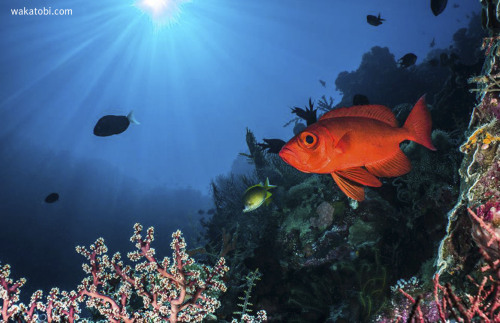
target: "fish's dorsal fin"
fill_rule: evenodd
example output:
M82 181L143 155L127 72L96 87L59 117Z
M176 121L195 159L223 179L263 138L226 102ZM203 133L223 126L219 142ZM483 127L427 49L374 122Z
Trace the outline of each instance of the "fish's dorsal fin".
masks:
M382 184L376 177L365 169L361 167L354 167L351 168L335 171L336 174L344 178L362 185L374 187L380 187Z
M393 112L387 107L382 105L360 105L356 106L337 108L330 111L322 115L319 119L319 121L333 118L346 117L361 117L368 118L380 121L385 123L393 127L398 127L398 124Z
M411 169L411 164L407 156L398 148L396 152L392 155L383 160L378 161L370 163L365 165L366 169L372 174L379 177L395 177L403 175L408 173Z
M364 187L354 182L344 178L336 174L336 172L332 172L331 175L338 186L347 196L355 200L359 201L363 201L364 199Z

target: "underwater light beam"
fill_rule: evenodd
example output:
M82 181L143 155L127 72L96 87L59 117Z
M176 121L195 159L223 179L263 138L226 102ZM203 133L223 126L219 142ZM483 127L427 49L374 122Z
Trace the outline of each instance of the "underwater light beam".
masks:
M190 2L190 0L136 0L135 5L137 7L142 11L150 16L153 22L157 25L163 25L170 24L176 22L181 12L181 7L183 3Z

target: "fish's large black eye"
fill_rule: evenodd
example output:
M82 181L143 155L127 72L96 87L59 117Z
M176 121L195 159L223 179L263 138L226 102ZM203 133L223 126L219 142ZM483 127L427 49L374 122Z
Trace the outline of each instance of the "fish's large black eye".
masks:
M316 135L310 132L302 132L300 135L300 139L303 145L307 148L313 148L317 145L318 141L318 139Z

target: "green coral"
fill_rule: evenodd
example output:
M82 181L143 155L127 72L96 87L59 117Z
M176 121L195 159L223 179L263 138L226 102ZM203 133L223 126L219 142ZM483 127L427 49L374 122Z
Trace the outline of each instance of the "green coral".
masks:
M359 248L377 243L380 238L378 233L376 229L373 224L357 219L354 224L350 226L348 240L349 244L356 248Z
M282 229L285 233L289 233L295 230L299 231L299 235L302 239L306 234L310 232L310 226L309 221L312 216L314 216L314 210L308 205L304 206L300 206L290 210L285 211L286 217L282 225Z

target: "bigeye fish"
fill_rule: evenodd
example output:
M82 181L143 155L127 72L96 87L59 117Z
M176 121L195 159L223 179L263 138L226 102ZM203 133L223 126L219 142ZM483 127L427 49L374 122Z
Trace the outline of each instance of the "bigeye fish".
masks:
M260 183L256 185L249 187L245 192L243 198L245 206L243 212L249 212L254 210L260 207L264 202L267 206L271 202L271 198L272 194L268 190L276 187L276 185L270 185L267 177L265 183L265 184Z
M411 163L399 146L402 141L411 140L431 150L436 150L431 141L431 132L432 122L430 113L427 109L424 96L418 100L403 126L399 127L392 111L387 107L379 105L362 105L345 108L334 109L326 113L315 123L290 140L281 150L279 154L284 161L300 171L307 173L330 174L341 190L349 197L360 202L364 199L364 186L377 187L383 185L377 177L398 177L411 171Z

